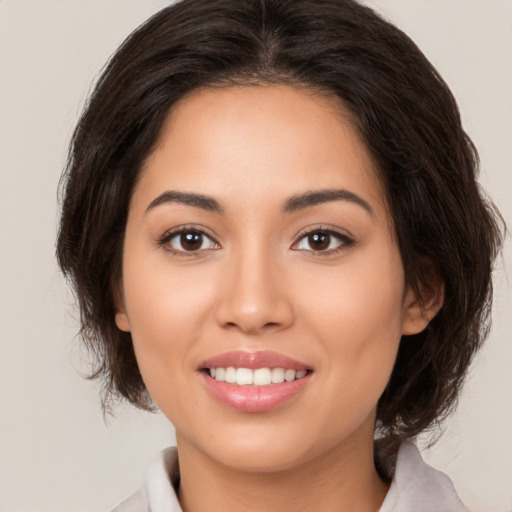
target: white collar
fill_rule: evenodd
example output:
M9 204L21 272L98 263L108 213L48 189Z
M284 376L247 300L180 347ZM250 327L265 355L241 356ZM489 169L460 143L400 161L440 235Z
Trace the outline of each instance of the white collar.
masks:
M398 454L395 473L389 490L379 512L467 512L468 510L459 499L452 483L448 476L440 471L435 469L424 462L418 449L411 441L405 441L400 447Z
M469 512L458 497L451 481L444 473L433 468L424 462L418 449L412 442L407 441L401 444L398 454L395 473L389 490L379 512ZM177 451L175 447L169 447L161 452L158 457L149 468L144 488L140 490L122 503L111 512L182 512L175 490L179 484L179 471Z

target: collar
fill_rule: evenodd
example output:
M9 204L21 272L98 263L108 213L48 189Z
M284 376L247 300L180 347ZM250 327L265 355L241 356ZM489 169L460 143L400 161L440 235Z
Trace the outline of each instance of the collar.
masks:
M379 512L469 512L459 499L452 483L448 476L425 463L417 447L411 441L404 441L399 449L391 485ZM180 480L178 456L176 447L169 447L162 451L150 467L148 471L145 486L117 507L111 512L182 512L176 493ZM386 461L381 465L386 466Z

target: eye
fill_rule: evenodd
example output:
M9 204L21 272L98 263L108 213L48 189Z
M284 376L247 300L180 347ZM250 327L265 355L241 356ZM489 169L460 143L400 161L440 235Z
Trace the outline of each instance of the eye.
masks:
M295 250L310 251L320 253L326 253L331 254L350 246L354 244L354 240L345 234L339 233L332 230L317 229L304 234L292 248Z
M218 249L219 245L209 236L201 230L189 228L182 228L180 230L169 232L159 241L160 245L164 246L173 253L196 253L200 251L211 249Z

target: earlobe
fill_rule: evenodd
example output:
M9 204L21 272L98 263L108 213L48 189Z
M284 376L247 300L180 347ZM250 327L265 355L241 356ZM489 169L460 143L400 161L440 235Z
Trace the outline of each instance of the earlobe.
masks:
M115 322L117 327L122 331L126 332L130 332L130 325L128 316L124 302L123 294L122 294L120 285L116 284L113 288L113 293L115 309L116 310L115 317Z
M117 327L122 331L126 332L130 332L130 327L128 317L125 311L118 311L115 315L115 322Z
M437 314L443 305L444 299L444 282L438 282L434 287L429 289L428 292L421 290L421 299L410 287L407 291L404 306L404 312L402 324L402 335L413 335L422 332Z

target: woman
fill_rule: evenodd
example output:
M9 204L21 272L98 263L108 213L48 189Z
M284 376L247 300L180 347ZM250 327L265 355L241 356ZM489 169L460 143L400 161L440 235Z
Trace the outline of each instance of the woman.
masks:
M67 172L58 247L59 264L73 282L80 302L83 338L98 356L97 376L105 382L106 402L117 395L144 409L160 408L176 427L177 451L167 450L150 471L146 486L118 507L117 511L283 510L465 510L447 477L424 464L410 439L439 422L452 408L472 357L485 338L491 295L490 271L500 245L499 215L482 197L476 183L477 155L460 122L457 106L448 88L419 50L401 31L354 1L187 0L159 12L127 39L106 68L75 131Z

